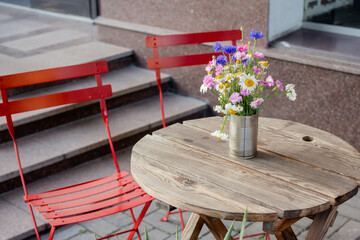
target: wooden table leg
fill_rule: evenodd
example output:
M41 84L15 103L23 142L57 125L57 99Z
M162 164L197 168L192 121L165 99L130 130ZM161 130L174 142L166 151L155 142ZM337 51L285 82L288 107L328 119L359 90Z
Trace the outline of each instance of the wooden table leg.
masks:
M326 211L320 213L316 215L310 227L306 240L316 239L319 240L323 239L323 238L328 230L329 227L331 226L335 219L337 215L337 206L333 207L332 207Z
M204 215L200 215L200 216L205 223L209 229L211 233L212 233L216 240L223 240L225 237L227 233L227 230L225 226L221 220L216 218L210 217ZM232 236L229 240L233 240Z
M200 232L204 223L204 222L200 216L200 215L193 213L192 213L181 236L181 240L197 240Z
M290 225L289 227L288 227L282 231L275 234L275 237L276 235L277 240L297 240L297 238Z

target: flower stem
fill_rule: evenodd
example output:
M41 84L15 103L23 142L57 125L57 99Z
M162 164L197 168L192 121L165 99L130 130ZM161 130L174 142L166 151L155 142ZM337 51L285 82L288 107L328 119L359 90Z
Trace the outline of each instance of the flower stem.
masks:
M224 119L224 120L220 133L222 133L227 119L229 115L229 113L227 113Z
M267 99L268 98L277 96L282 95L289 93L291 92L289 91L290 92L285 92L273 95L267 96L264 98Z

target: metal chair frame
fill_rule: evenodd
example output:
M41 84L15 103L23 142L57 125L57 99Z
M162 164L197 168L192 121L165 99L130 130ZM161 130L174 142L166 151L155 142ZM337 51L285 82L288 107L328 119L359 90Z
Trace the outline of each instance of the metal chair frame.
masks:
M51 226L49 240L53 239L56 227L90 220L129 210L134 224L133 228L125 231L100 238L98 239L105 239L117 235L130 232L128 240L132 238L136 232L139 239L141 239L138 228L146 212L154 198L144 192L133 179L128 172L120 170L118 165L109 127L108 118L108 113L105 101L105 98L112 96L111 85L102 85L101 74L108 72L107 61L99 61L90 63L24 73L9 75L0 77L0 87L2 102L0 105L0 116L5 116L7 121L8 130L13 141L22 184L24 192L24 198L29 207L37 238L40 239L40 237L33 210L34 207ZM102 116L106 129L110 147L116 170L116 173L106 177L40 193L29 194L26 186L14 130L12 115L24 112L67 104L89 101L99 100ZM19 100L9 101L7 93L7 89L50 82L61 81L86 76L94 76L96 81L96 87L86 88L77 90L21 99ZM143 204L144 207L136 220L132 209Z
M232 45L236 46L236 40L242 40L242 31L238 29L236 30L230 30L207 32L191 33L157 36L148 36L146 39L146 48L152 48L153 58L149 58L147 61L148 68L154 70L156 74L156 79L159 91L160 103L162 117L163 127L166 127L165 117L163 105L163 99L161 85L161 80L160 69L181 67L199 65L207 64L212 58L212 56L219 56L222 52L214 53L214 52L191 55L181 55L175 56L159 57L158 47L166 47L183 45L200 44L204 43L230 41ZM184 225L181 210L179 210L182 226L184 230ZM167 220L169 213L161 220Z

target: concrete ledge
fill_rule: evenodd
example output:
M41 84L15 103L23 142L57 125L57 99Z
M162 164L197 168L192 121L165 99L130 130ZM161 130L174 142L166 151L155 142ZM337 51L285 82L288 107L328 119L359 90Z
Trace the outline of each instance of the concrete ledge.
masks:
M343 61L340 59L337 60L338 56L332 58L331 53L327 53L325 58L323 55L322 57L308 52L297 49L282 51L280 49L272 48L258 48L258 50L264 53L266 57L302 64L336 71L358 75L360 75L360 64L354 63L350 63L347 61ZM125 30L145 34L143 35L161 35L178 34L182 34L186 32L181 32L147 25L128 22L101 17L97 17L94 22L100 26L116 28L120 30ZM201 45L212 46L213 44L206 43ZM145 36L144 37L144 47L145 45Z

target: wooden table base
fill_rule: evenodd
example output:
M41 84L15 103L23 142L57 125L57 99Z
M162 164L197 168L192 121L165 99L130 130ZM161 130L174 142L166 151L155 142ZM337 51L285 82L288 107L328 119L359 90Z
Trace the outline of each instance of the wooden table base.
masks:
M216 240L223 240L226 235L227 231L227 229L221 220L217 218L214 218L203 215L192 213L188 222L181 237L181 240L197 240L200 232L204 224L208 227L211 233L212 233ZM233 240L232 236L229 240Z
M213 235L216 240L223 240L227 232L226 228L220 219L192 213L184 230L181 237L181 240L197 240L201 230L204 224L208 227L210 231ZM331 208L328 210L318 214L315 216L313 222L310 227L309 231L307 235L306 240L316 239L321 240L325 235L328 230L332 225L337 215L337 206ZM281 219L275 222L265 222L264 225L263 230L271 234L274 234L277 240L297 240L297 238L291 227L291 225L299 220L300 218L296 219ZM232 240L234 238L229 238Z

